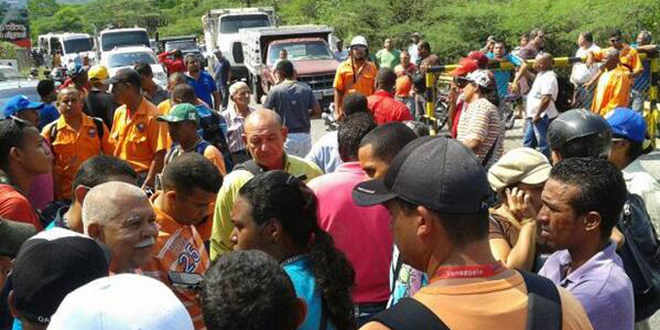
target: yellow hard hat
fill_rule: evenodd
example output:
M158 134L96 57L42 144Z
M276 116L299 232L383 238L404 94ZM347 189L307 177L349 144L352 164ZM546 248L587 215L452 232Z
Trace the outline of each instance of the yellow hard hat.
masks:
M109 77L108 71L106 67L102 65L95 65L90 68L88 73L88 77L90 80L94 79L103 81L108 79Z

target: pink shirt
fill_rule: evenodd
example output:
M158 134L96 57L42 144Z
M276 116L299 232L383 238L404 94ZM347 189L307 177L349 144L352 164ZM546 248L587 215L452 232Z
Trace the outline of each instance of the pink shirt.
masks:
M387 211L383 206L359 207L352 201L352 190L354 186L368 178L357 162L349 162L340 165L335 172L318 177L310 181L308 185L315 193L319 201L318 214L320 227L332 236L338 249L345 253L356 273L356 284L353 291L353 302L358 303L369 303L386 302L389 297L389 270L392 254L392 235L389 227L390 217Z
M52 171L44 174L39 175L34 178L32 183L28 194L31 203L36 209L43 210L45 206L54 200L54 184L53 180ZM50 145L45 139L43 143L48 147L43 148L48 151L52 155Z

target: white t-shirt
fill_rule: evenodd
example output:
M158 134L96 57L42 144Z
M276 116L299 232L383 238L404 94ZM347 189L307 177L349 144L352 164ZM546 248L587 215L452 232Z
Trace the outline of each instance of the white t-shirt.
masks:
M531 88L527 96L526 113L526 118L531 118L535 115L544 95L551 95L552 99L541 116L549 116L550 119L555 118L558 114L555 104L559 90L556 75L553 71L545 71L538 74L535 79Z
M575 84L581 85L587 82L593 78L597 73L601 64L595 63L589 68L585 63L577 63L573 65L571 74L570 81ZM590 47L585 49L581 47L578 49L575 55L577 57L586 57L589 52L595 52L600 51L601 48L595 44L592 44Z

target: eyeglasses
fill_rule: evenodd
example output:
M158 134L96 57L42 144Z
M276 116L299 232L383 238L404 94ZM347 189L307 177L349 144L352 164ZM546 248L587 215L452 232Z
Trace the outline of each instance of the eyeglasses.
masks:
M617 38L619 37L615 38L610 38L609 41L611 43L615 43L621 41L621 38Z

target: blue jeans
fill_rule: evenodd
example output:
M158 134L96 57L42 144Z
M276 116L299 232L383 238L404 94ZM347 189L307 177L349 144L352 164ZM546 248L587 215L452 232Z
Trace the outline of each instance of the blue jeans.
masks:
M550 160L550 148L547 139L547 133L550 121L547 115L545 115L537 122L532 124L532 118L526 118L525 123L523 137L523 146L535 149L538 149L542 153Z

